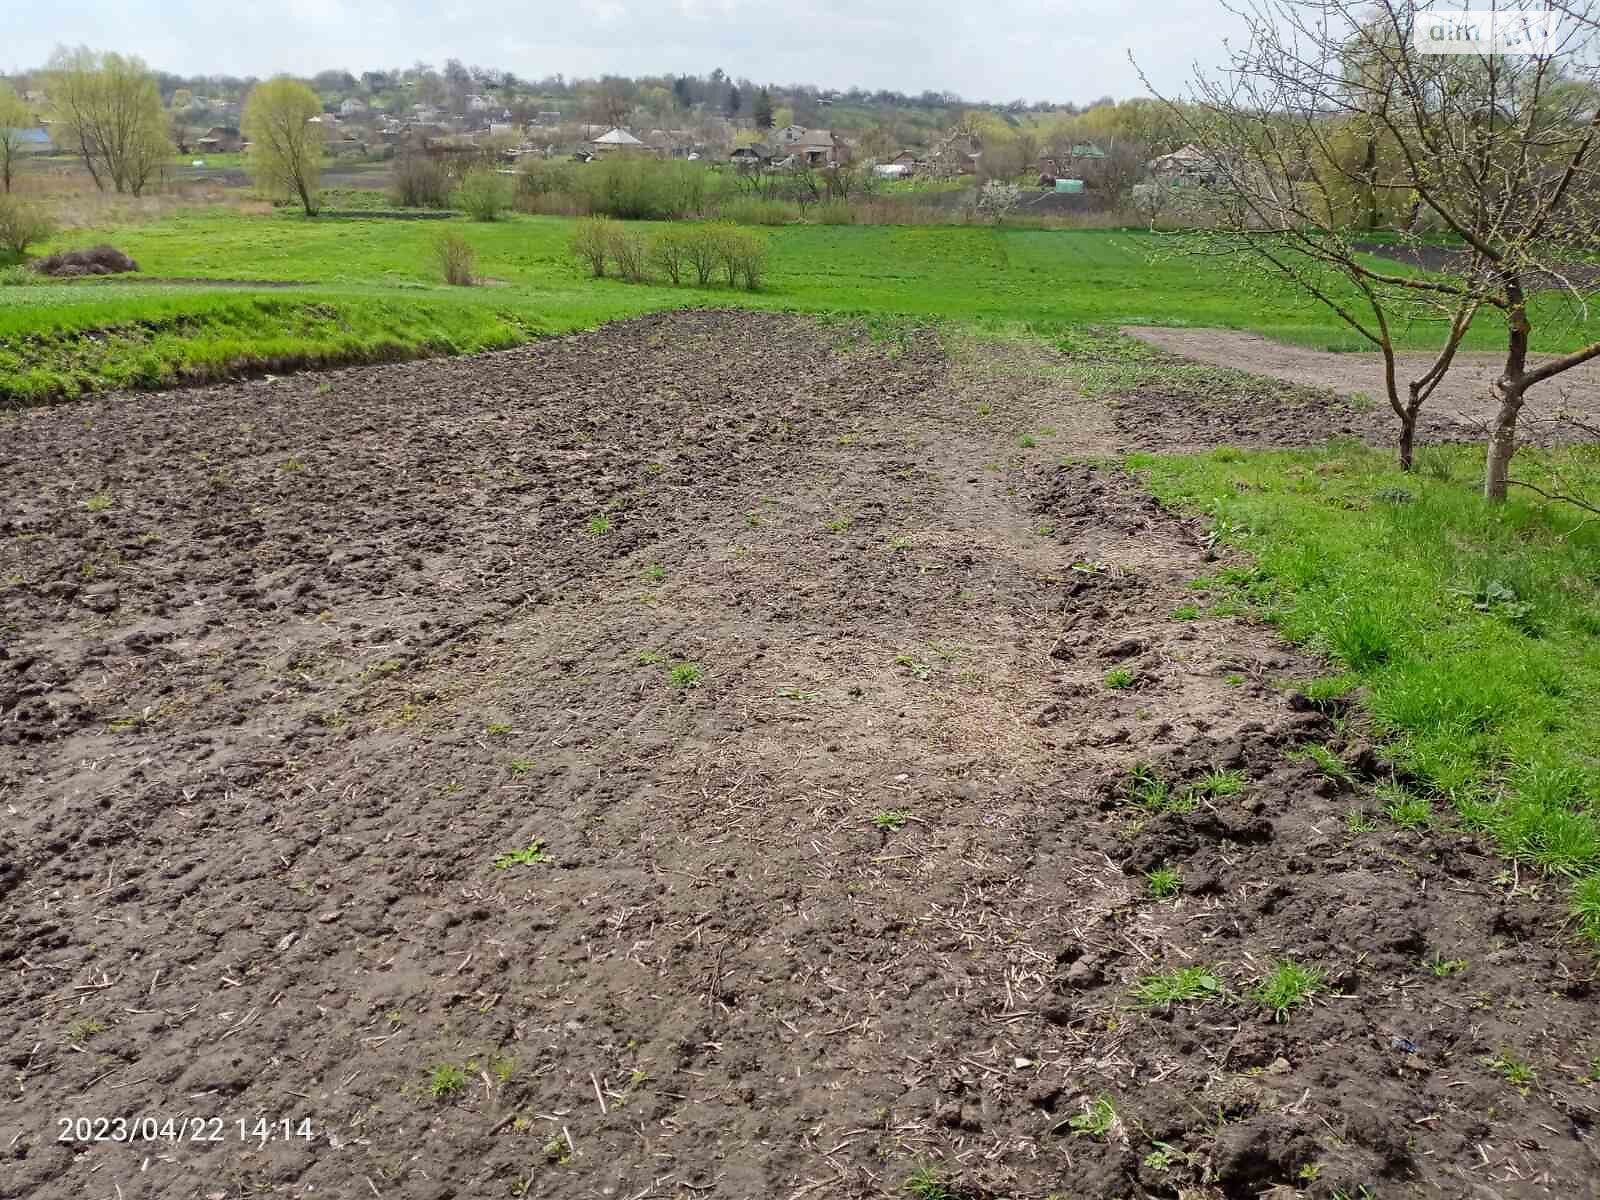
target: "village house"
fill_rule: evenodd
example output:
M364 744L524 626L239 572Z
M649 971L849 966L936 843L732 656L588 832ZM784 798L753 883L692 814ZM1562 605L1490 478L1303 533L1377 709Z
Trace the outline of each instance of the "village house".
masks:
M1152 175L1162 182L1214 184L1218 173L1217 164L1213 159L1191 143L1182 147L1178 150L1151 160L1147 165Z
M770 163L773 158L773 150L767 145L760 143L738 147L730 153L729 160L734 166L754 167Z
M238 153L243 145L239 129L231 126L212 126L203 137L195 140L196 153Z
M340 103L338 111L341 116L346 117L364 116L368 110L367 104L358 98L346 98Z
M619 127L613 128L591 140L590 144L597 153L603 154L626 153L632 151L643 152L649 148L644 143L626 130Z

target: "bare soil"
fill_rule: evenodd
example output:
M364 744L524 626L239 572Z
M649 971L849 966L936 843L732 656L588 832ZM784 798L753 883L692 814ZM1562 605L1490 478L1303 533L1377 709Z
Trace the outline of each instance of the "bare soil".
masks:
M1385 396L1381 357L1375 353L1333 352L1285 344L1254 334L1231 330L1146 327L1127 327L1123 331L1166 351L1187 358L1331 391L1342 396L1361 394L1376 402L1381 420L1392 425L1392 415ZM1419 438L1440 441L1466 436L1479 440L1497 411L1491 384L1504 367L1504 357L1484 352L1461 352L1419 418ZM1591 426L1600 424L1600 360L1594 360L1531 390L1518 425L1530 440L1540 441L1572 436L1571 426L1561 419L1565 414ZM1397 355L1397 369L1403 381L1420 376L1432 361L1426 354Z
M1294 692L1318 666L1237 616L1188 618L1220 565L1198 526L1163 511L1120 471L1084 463L1150 436L1136 409L1081 400L1049 349L908 332L894 340L784 316L698 312L657 316L499 354L78 403L7 418L0 532L0 1042L8 1079L0 1119L0 1197L890 1197L925 1167L957 1198L1292 1196L1571 1197L1596 1194L1593 962L1563 934L1558 889L1515 879L1470 838L1349 821L1386 765L1349 722ZM1180 789L1217 769L1240 772L1243 790L1154 815L1129 798L1128 771L1142 762ZM1323 993L1277 1022L1250 995L1255 980L1285 954L1327 971ZM1211 965L1224 993L1206 1003L1142 1009L1129 989L1154 971ZM178 1142L93 1140L61 1118L214 1119ZM1356 778L1329 781L1295 750L1321 740L1341 747ZM1143 874L1161 865L1183 872L1179 899L1152 900ZM1071 1122L1104 1095L1118 1118L1097 1136ZM257 1118L310 1122L310 1137L256 1138Z

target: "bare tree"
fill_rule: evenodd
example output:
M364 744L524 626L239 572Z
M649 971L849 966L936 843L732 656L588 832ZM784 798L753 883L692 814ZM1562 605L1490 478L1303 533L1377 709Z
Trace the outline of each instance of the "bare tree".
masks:
M1600 108L1594 101L1600 77L1591 34L1577 21L1568 21L1549 44L1529 43L1526 53L1437 54L1419 46L1418 33L1447 13L1426 0L1253 0L1241 13L1250 28L1249 42L1220 74L1196 76L1190 106L1172 106L1204 158L1219 216L1219 228L1203 237L1203 251L1254 264L1312 296L1383 353L1387 397L1401 422L1400 456L1409 467L1417 413L1447 372L1473 321L1492 312L1505 326L1505 366L1493 386L1499 407L1488 438L1484 495L1503 501L1520 412L1530 389L1600 354L1600 340L1534 364L1529 361L1535 292L1558 292L1582 315L1597 287L1596 273L1572 268L1600 250L1595 204L1600 185ZM1428 224L1456 238L1459 248L1417 272L1372 257L1335 200L1351 193L1367 197L1366 216L1382 208L1378 198L1401 198L1408 218L1395 232L1403 246L1419 249L1418 229ZM1395 330L1421 322L1439 330L1430 364L1402 386L1396 375ZM1592 20L1600 0L1568 0L1578 14ZM1352 135L1362 150L1348 153Z

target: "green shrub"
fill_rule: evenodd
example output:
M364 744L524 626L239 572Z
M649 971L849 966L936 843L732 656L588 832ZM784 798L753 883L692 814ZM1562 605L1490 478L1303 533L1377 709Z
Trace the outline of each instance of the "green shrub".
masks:
M412 154L400 159L395 166L389 194L390 199L398 206L442 209L448 206L451 188L451 179L448 171L443 163L425 156Z
M750 231L723 226L714 228L718 255L723 275L730 287L738 287L741 283L749 290L759 290L765 267L766 244L762 237Z
M783 225L799 219L799 211L792 206L779 201L746 196L725 200L720 207L720 219L739 225L765 225L772 226Z
M640 157L621 157L588 166L577 176L586 190L593 211L620 219L641 220L664 220L701 214L707 193L707 171L703 164L660 160Z
M716 225L698 225L689 230L685 253L687 264L693 269L697 286L704 287L709 286L720 260L723 227Z
M52 217L40 206L11 195L0 194L0 250L18 259L24 257L31 246L48 238L56 231L56 225Z
M476 221L491 222L497 219L510 204L510 190L507 180L490 167L475 167L464 176L455 194L456 205Z
M619 275L631 282L640 283L647 282L651 245L648 239L641 233L614 222L611 231L609 252Z
M570 241L570 248L575 257L587 265L595 278L604 278L611 253L613 221L609 217L597 216L580 220L575 226Z
M680 285L684 274L690 265L691 244L696 237L696 230L682 225L669 225L652 234L649 250L650 261L660 268L674 286Z
M446 283L455 286L471 286L476 282L473 274L474 252L471 246L462 235L452 232L442 236L435 242L434 253Z

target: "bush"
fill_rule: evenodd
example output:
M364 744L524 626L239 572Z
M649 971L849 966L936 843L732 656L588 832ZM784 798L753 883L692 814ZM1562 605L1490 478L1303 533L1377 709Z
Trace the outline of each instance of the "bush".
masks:
M765 242L760 236L747 230L724 227L717 230L717 250L723 273L730 287L736 287L742 282L748 290L758 290L765 266Z
M687 216L698 216L704 209L708 191L708 172L704 164L623 156L583 168L576 177L587 192L591 210L621 219L642 220L664 220Z
M442 162L422 156L409 155L398 162L395 168L389 196L395 204L402 207L420 207L441 209L448 206L451 188L450 175Z
M742 197L725 201L720 208L720 215L723 220L742 225L764 225L773 226L786 224L799 219L799 210L780 201L746 197Z
M649 254L650 260L660 268L674 286L680 285L684 274L690 265L691 244L697 231L678 225L670 225L654 233L651 239Z
M510 189L506 179L490 167L474 167L464 176L455 194L456 205L476 221L490 222L495 221L510 204Z
M571 194L579 190L572 164L534 157L523 164L517 178L517 194L519 199L556 195Z
M587 264L595 278L604 278L611 257L612 231L614 224L609 217L599 216L580 220L574 228L570 243L571 252L581 261Z
M462 235L453 232L442 235L434 244L434 253L446 283L455 286L471 286L476 282L473 274L474 258L473 248Z
M631 282L639 283L648 282L648 267L650 259L650 243L643 234L615 224L611 231L610 253L620 275Z
M10 195L0 194L0 249L20 260L31 246L51 236L56 230L55 222L42 207Z
M721 256L722 225L697 225L684 231L683 258L685 265L694 269L694 283L700 287L710 287L711 277L717 273L717 263Z

